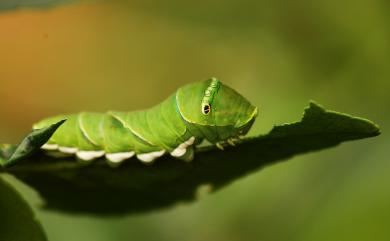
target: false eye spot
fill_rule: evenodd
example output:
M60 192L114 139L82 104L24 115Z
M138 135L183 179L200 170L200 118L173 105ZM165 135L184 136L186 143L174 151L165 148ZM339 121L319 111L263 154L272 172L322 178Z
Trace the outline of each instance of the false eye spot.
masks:
M204 106L203 104L202 112L203 114L208 115L210 113L211 109L211 108L210 104L205 104Z

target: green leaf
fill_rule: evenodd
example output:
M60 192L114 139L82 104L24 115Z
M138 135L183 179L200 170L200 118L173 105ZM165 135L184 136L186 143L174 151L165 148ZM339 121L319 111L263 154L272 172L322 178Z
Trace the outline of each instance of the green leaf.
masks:
M193 163L187 163L177 160L167 155L157 160L153 165L147 166L134 159L128 161L117 169L111 168L101 159L87 166L77 162L73 159L53 159L44 155L40 155L31 160L19 164L7 170L38 190L46 202L46 208L75 212L83 212L99 214L119 214L143 212L172 205L178 202L196 200L199 191L215 191L245 175L258 170L265 166L290 158L295 155L323 149L335 146L344 141L372 137L380 134L379 127L367 120L327 110L312 102L305 112L303 119L298 122L274 127L269 134L247 139L240 144L222 151L210 146L197 149Z
M0 167L5 166L7 162L7 161L11 155L15 152L16 146L11 145L7 144L0 144Z
M0 165L4 167L8 167L9 166L14 165L19 161L28 157L32 155L37 151L38 151L41 146L47 142L60 125L61 125L67 120L62 120L49 126L45 128L34 130L24 138L20 144L15 148L11 146L5 146L4 150L0 152ZM10 152L13 154L9 156ZM14 148L15 150L11 152Z
M30 207L14 189L0 177L0 215L1 219L0 228L0 241L20 241L24 240L33 241L43 241L47 240L40 224L36 219Z

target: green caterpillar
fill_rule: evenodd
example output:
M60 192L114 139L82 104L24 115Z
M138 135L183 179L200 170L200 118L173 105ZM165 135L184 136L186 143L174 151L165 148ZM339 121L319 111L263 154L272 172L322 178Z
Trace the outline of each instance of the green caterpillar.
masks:
M252 105L241 95L215 78L187 85L178 89L175 93L158 105L147 110L143 111L126 112L110 111L106 113L100 113L82 112L77 114L61 115L45 119L33 125L34 129L44 128L53 123L63 119L68 119L41 148L46 150L76 155L81 160L88 161L105 156L108 162L114 165L118 164L135 155L141 162L150 163L157 158L167 153L177 158L190 162L194 156L194 146L200 143L205 139L223 149L224 145L228 144L232 145L248 132L257 115L258 109Z

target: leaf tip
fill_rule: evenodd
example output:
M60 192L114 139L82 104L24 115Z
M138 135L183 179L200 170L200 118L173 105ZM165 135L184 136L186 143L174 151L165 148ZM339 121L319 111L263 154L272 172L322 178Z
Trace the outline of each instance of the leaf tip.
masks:
M6 167L11 166L15 164L19 161L31 155L38 150L41 146L47 142L54 133L67 119L63 119L47 127L40 129L35 129L23 139L21 143L16 147L14 151L6 161L2 160L1 166Z
M342 131L347 132L358 134L367 137L372 137L377 136L381 134L380 127L376 124L370 120L363 118L343 113L335 111L325 109L324 107L312 100L311 99L309 106L305 110L303 120L307 122L308 121L315 122L319 121L319 117L316 115L321 114L322 117L331 122L333 126L337 127L342 129Z
M313 111L320 112L324 112L326 111L324 107L313 100L310 100L309 105L305 110L305 114L307 112Z

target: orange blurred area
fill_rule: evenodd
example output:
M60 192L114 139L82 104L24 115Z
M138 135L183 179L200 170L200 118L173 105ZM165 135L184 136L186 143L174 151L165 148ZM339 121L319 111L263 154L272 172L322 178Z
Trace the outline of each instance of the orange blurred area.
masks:
M2 122L9 124L11 128L20 127L37 120L44 114L50 113L51 108L62 108L57 101L66 99L72 89L76 87L77 81L71 79L76 72L85 76L84 68L97 68L87 63L95 58L94 53L97 48L95 39L99 36L97 20L101 14L102 6L87 4L89 5L63 6L54 11L50 9L38 12L31 10L23 10L0 14L0 45L4 47L0 48L0 65L3 66L0 70L1 87L0 92L2 99L0 106L2 110Z
M128 110L144 108L157 103L183 84L204 79L216 75L221 78L226 77L226 82L232 82L237 75L251 75L250 71L245 73L251 66L245 67L245 63L253 65L252 59L257 58L249 47L243 46L233 38L222 42L218 42L224 37L203 29L192 31L180 25L154 19L138 13L106 4L81 4L62 6L41 11L31 10L21 10L0 15L0 45L5 47L1 48L1 65L7 67L0 70L2 101L0 105L4 115L1 121L11 128L23 128L24 133L28 124L47 115L64 112L73 112L86 109L91 110L123 109ZM232 46L226 53L224 46ZM240 66L235 65L237 60L241 62ZM245 81L237 78L236 82Z

